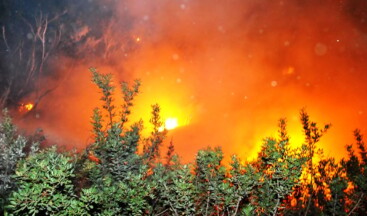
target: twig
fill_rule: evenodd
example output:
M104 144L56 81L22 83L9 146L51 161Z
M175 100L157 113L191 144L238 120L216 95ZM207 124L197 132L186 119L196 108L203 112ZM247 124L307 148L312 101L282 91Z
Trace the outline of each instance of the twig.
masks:
M240 202L242 199L241 195L238 199L236 206L235 212L234 212L233 216L236 216L237 214L237 210L238 212Z
M312 194L311 194L308 200L308 202L306 210L304 216L307 216L307 214L309 210L311 203L312 198Z
M4 108L5 104L6 104L10 93L11 85L8 85L6 89L2 95L1 94L0 103L0 109Z
M333 210L333 216L335 216L335 211L337 200L338 194L336 194L334 199Z
M67 13L69 12L66 10L63 11L63 12L59 14L54 16L53 18L49 19L49 23L50 23L58 19Z
M26 113L22 118L25 118L29 116L31 112L32 114L33 112L31 111L36 110L37 107L43 97L44 97L53 91L59 86L57 84L56 86L47 90L37 98L34 102L34 104L32 110Z
M169 210L170 209L165 209L165 210L154 216L158 216L163 214Z
M278 207L280 203L280 199L278 197L277 202L274 208L273 212L273 216L276 216L277 214Z
M356 204L353 208L348 214L347 216L350 216L358 206L364 195L363 193L362 193L359 199Z
M173 210L175 215L178 216L178 214L176 210L173 206L170 200L168 200L170 206L172 210ZM163 183L163 187L164 186L167 191L168 189L165 183Z
M209 191L208 196L206 204L206 211L205 215L208 215L208 211L210 198L210 193Z
M6 51L10 51L10 48L7 42L5 31L5 27L3 25L2 28L2 34L5 45L7 49Z

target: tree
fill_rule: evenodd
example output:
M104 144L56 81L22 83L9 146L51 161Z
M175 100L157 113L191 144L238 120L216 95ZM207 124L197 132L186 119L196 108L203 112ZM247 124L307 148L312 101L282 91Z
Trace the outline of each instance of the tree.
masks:
M317 123L309 120L309 116L305 109L301 109L300 116L301 122L303 126L303 130L305 137L305 142L302 147L302 153L306 159L306 166L304 171L303 180L304 182L301 189L303 202L306 202L306 208L304 212L304 215L312 214L316 214L319 210L316 204L315 194L317 190L315 182L316 174L315 164L314 160L316 155L321 155L322 151L317 147L317 143L319 142L321 138L330 128L332 124L326 124L320 129L317 125Z
M114 87L111 83L112 76L108 74L105 75L98 73L96 69L91 68L94 83L98 86L102 93L103 110L96 108L93 115L93 122L94 142L90 145L79 163L89 182L90 187L86 187L81 190L81 199L87 208L89 213L93 215L141 215L145 213L151 211L149 202L152 198L152 183L146 180L147 176L148 168L144 163L144 157L138 154L138 146L142 139L140 133L142 126L142 122L135 123L128 127L126 125L130 113L130 109L133 104L133 100L139 91L140 82L136 81L131 89L126 83L122 83L121 87L123 95L123 104L120 111L114 106L113 99ZM102 112L106 113L106 118L107 122L105 125Z
M1 31L0 56L7 64L0 64L0 70L3 71L0 83L0 107L18 106L21 99L26 96L31 92L35 92L34 104L34 108L38 105L39 101L46 95L56 87L54 87L44 90L41 84L41 79L45 74L45 68L50 67L47 63L50 57L54 54L61 42L62 35L63 31L61 23L61 18L66 12L65 7L53 8L46 12L40 8L34 7L34 5L41 5L39 4L29 5L25 2L19 1L9 1L5 0L0 4L5 8L3 13L5 22L0 24Z
M363 136L358 129L354 131L354 136L356 140L356 144L359 151L359 157L354 153L353 149L353 145L347 145L348 157L347 159L343 159L341 163L345 170L349 181L351 182L353 186L350 192L351 196L350 195L351 204L348 215L360 215L364 214L367 210L367 198L366 200L367 192L367 180L366 182L367 176L367 154L365 144L363 140Z
M255 207L258 214L273 215L277 215L284 210L285 206L284 204L292 193L294 187L300 185L300 177L302 173L302 168L306 161L306 158L300 154L300 149L290 149L289 139L286 128L286 120L282 118L279 122L279 138L278 140L271 138L265 139L257 160L254 164L256 171L260 176L258 185L255 188L252 195L252 202Z
M93 68L91 68L94 83L99 87L103 95L101 99L103 103L103 108L107 115L108 122L104 130L102 113L97 107L94 111L93 120L93 126L95 141L93 144L88 147L86 154L95 156L98 162L92 161L86 162L91 164L100 171L90 173L92 181L98 181L107 175L111 175L113 179L118 180L125 178L125 174L131 171L139 171L141 163L141 159L137 152L140 139L140 131L142 127L142 122L134 123L129 129L125 128L125 124L128 120L128 117L130 113L130 108L133 104L132 101L139 91L140 82L136 81L133 87L129 88L125 82L121 84L124 97L123 96L124 103L119 117L117 119L116 108L113 104L113 96L114 88L111 84L111 74L104 75L100 74Z

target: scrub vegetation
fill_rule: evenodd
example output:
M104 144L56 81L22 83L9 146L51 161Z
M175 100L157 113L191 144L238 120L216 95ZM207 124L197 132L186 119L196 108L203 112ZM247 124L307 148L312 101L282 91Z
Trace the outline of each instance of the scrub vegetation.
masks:
M19 133L6 110L3 113L0 125L0 175L1 211L6 215L240 215L363 215L367 210L367 154L362 135L359 130L354 131L355 145L347 145L348 156L340 161L323 156L322 151L318 146L318 142L331 126L329 124L321 126L312 121L305 110L300 110L300 120L302 124L305 138L304 144L297 148L290 147L286 119L279 119L278 136L265 138L257 158L251 161L244 161L234 154L228 164L223 164L223 153L220 147L200 150L192 163L182 163L179 156L175 153L173 141L164 152L162 147L167 131L161 129L163 125L159 105L152 105L151 123L153 129L149 137L142 137L143 122L129 123L129 116L133 109L134 98L139 92L140 82L136 81L131 87L126 83L121 83L123 106L119 107L114 106L113 96L115 88L112 84L110 75L101 74L95 69L91 68L93 82L98 86L101 92L102 107L94 110L92 118L94 141L81 153L60 151L55 147L40 148L36 138L27 138Z

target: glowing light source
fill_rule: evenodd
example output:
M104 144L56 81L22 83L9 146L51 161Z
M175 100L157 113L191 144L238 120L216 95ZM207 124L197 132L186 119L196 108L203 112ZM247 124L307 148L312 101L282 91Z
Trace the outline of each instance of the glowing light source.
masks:
M178 122L177 118L168 118L165 122L165 127L168 131L169 130L176 128L178 126Z
M25 109L29 111L33 109L34 105L31 103L26 104L24 105Z
M159 131L162 131L166 129L166 130L170 130L174 129L179 126L178 123L178 119L176 118L167 118L165 122L164 126L163 126L159 128Z
M30 103L26 103L28 104L21 104L19 107L19 111L22 112L26 112L30 111L34 108L34 104Z

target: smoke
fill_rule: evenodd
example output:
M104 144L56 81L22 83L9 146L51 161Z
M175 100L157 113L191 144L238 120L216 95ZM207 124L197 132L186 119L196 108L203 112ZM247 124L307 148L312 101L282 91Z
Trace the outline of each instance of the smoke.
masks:
M173 0L132 0L118 1L106 0L102 1L84 1L77 5L71 2L66 4L67 12L64 22L69 24L63 49L58 50L56 57L49 60L53 67L42 80L45 89L56 86L55 90L43 98L38 107L38 117L24 120L23 124L44 127L46 136L70 147L82 148L90 142L90 129L89 122L93 107L98 106L98 89L91 84L88 67L95 66L102 72L114 73L116 81L142 79L142 92L137 98L132 120L142 119L148 124L150 105L157 102L161 105L163 118L176 117L181 126L169 132L169 139L173 139L177 152L187 160L191 160L197 150L209 146L222 146L227 155L236 153L243 157L253 156L259 149L263 137L276 135L278 118L284 117L288 119L291 141L296 145L303 141L301 125L299 121L299 110L305 106L312 119L321 124L331 122L333 127L320 143L326 154L338 157L344 156L344 145L353 142L352 130L357 127L366 132L366 81L367 33L365 26L367 19L367 7L365 1L350 0L340 1L250 1L234 0L226 2L215 0Z

